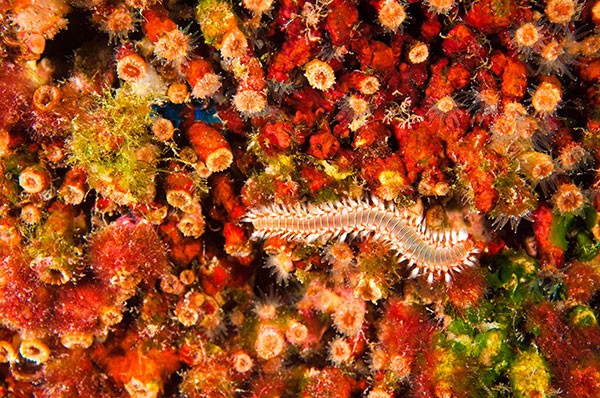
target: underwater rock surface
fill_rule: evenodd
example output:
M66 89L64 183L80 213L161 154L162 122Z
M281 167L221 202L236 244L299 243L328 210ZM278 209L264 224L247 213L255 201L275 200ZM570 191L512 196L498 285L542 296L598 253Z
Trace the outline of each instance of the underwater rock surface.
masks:
M600 94L600 0L450 0L243 0L237 3L223 0L7 0L0 4L0 397L372 397L600 397Z

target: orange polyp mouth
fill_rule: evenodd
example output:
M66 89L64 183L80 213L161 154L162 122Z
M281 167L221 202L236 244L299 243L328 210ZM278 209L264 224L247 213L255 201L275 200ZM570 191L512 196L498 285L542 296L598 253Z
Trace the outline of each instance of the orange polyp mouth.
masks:
M206 166L210 171L214 172L218 172L222 171L226 169L230 166L233 161L233 155L229 149L225 148L220 148L215 151L209 155L206 160Z

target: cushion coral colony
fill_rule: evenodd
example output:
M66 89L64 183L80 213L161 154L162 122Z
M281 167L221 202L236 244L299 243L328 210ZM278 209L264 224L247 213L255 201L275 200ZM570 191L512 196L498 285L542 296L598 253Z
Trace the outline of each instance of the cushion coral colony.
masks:
M600 397L600 170L600 0L174 0L7 0L0 2L0 397L333 397L337 398L450 397Z

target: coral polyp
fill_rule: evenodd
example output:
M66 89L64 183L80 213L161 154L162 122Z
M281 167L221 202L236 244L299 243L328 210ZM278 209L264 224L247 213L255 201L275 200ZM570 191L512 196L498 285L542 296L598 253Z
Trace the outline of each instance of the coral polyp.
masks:
M478 398L600 396L600 171L600 3L596 0L168 0L0 0L0 397L193 397Z

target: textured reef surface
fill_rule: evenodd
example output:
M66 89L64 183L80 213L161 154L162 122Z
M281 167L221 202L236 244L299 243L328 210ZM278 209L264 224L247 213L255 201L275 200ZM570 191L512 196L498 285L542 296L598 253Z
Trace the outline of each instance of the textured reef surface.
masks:
M600 0L577 0L1 0L0 5L0 397L254 397L375 398L600 397Z

